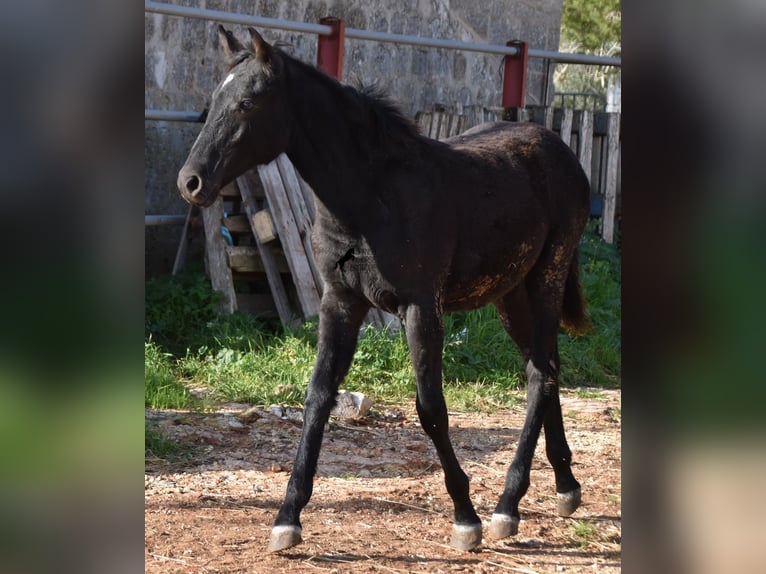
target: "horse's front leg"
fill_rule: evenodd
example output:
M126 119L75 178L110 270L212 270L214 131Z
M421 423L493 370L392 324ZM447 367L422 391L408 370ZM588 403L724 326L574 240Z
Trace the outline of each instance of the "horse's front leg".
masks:
M313 488L313 481L325 426L336 399L337 391L350 366L354 354L360 326L370 306L349 293L332 291L327 285L320 308L318 350L315 367L306 395L303 427L294 465L284 500L271 533L268 551L277 551L292 547L301 542L300 513L310 499Z
M441 317L433 305L411 305L406 312L406 332L411 358L413 362L417 383L417 396L416 407L422 427L435 445L444 473L447 490L454 503L454 520L452 536L452 546L462 550L470 550L481 544L482 534L482 524L469 498L469 480L459 464L450 441L447 409L442 390L442 371L443 329Z

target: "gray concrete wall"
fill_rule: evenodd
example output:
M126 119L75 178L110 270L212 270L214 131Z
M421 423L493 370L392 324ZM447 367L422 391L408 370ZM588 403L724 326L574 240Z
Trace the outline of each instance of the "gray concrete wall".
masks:
M533 48L558 50L562 0L297 0L288 2L273 0L183 0L176 3L241 13L315 23L329 15L345 19L347 27L414 35L498 44L514 39L524 40ZM353 40L346 40L343 81L378 85L410 115L438 104L457 105L499 106L501 101L502 56ZM202 111L223 72L217 42L216 23L154 14L145 14L145 104L147 108ZM176 175L200 126L179 123L146 121L145 127L145 211L152 214L184 214L186 209L175 188ZM149 275L170 271L180 228L147 229L146 242L146 270ZM305 61L316 62L317 35L267 29L262 31L268 41L285 43L284 50ZM530 59L527 100L529 104L541 103L543 93L541 60ZM244 27L230 26L243 40L248 36Z

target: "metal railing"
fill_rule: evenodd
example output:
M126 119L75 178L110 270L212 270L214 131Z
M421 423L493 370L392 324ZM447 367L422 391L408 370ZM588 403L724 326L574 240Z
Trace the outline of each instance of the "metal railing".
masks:
M328 25L308 23L250 15L193 7L175 5L147 0L145 4L145 12L201 19L234 24L246 25L316 34L329 37L333 29ZM518 48L509 46L423 37L351 28L345 28L346 38L448 49L514 56L518 54ZM576 54L536 49L529 49L528 53L529 57L541 58L557 62L566 63L617 66L621 68L621 58L598 56L586 54Z

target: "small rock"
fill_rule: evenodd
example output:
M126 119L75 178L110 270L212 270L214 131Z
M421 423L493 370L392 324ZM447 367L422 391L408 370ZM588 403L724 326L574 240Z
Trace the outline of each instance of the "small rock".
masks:
M243 429L244 427L243 423L238 420L234 418L228 418L227 417L226 422L229 427L233 429Z
M341 418L356 419L363 418L369 411L372 404L369 398L362 393L346 391L340 390L337 395L336 404L332 410L331 415Z
M242 422L247 424L251 424L262 417L262 411L256 407L252 407L237 415Z
M279 418L283 418L283 410L280 406L276 405L271 405L268 410L269 413Z
M284 413L284 416L289 420L297 421L298 422L302 422L304 417L303 416L303 411L299 409L287 408Z

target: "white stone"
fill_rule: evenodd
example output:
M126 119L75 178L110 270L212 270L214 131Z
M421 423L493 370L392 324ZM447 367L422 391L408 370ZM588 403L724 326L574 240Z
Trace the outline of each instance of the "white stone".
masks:
M330 415L342 418L354 419L363 418L369 411L372 404L369 398L361 392L353 392L341 390L337 395L336 404L332 410Z

